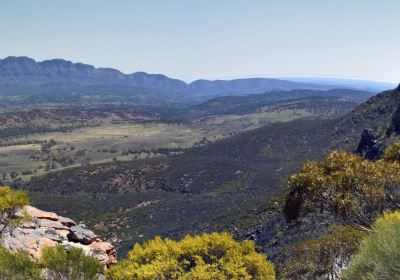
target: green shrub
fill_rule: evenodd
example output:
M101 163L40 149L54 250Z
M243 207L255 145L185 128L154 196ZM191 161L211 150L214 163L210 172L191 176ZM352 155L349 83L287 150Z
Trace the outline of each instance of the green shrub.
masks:
M8 227L12 227L16 226L28 218L29 217L16 218L15 216L16 212L24 206L29 204L29 200L27 192L18 190L13 190L7 186L0 186L0 234L2 234L4 230Z
M275 280L274 266L267 261L264 255L257 253L253 241L236 242L229 233L212 233L199 236L187 236L178 242L170 239L162 239L158 237L147 242L143 245L136 244L126 259L121 262L107 271L107 275L110 279L117 280L130 280L135 279L150 280L154 279L161 280L187 280L191 279L202 280L206 280L210 279L217 280L239 279L248 280L252 279L267 280Z
M66 251L62 246L58 245L56 246L43 249L42 254L41 264L47 271L47 275L51 277L51 279L74 280L85 280L94 279L96 275L100 272L102 267L99 262L95 259L91 257L85 256L82 250L75 248L71 250Z
M293 280L301 280L316 279L322 276L332 274L334 264L339 256L344 260L349 260L353 254L357 251L359 242L366 233L349 227L341 226L335 226L326 234L316 239L297 243L289 246L280 253L275 261L277 270L278 279Z
M373 232L368 235L361 243L359 251L352 260L348 269L343 272L343 280L351 280L355 279L364 280L387 280L400 279L400 212L386 213L373 224Z
M40 268L38 264L31 260L27 253L23 252L12 253L5 249L0 246L0 280L35 280L42 279L41 272Z

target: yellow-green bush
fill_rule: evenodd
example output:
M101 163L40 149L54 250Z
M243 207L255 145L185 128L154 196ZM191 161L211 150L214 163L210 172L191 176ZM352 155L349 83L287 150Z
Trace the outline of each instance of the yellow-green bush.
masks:
M125 260L108 270L107 275L110 279L117 280L137 279L148 280L152 279L165 280L187 280L191 279L204 280L246 279L275 280L274 266L267 261L264 255L257 253L253 241L236 242L229 233L214 233L197 236L187 236L180 241L176 241L169 239L162 239L158 237L145 243L144 245L136 244Z
M387 280L400 279L400 212L386 213L373 224L373 231L364 239L360 245L359 251L352 260L348 269L343 272L343 280L351 280L355 279L362 280Z
M35 262L31 260L27 253L23 252L12 253L5 249L0 246L0 280L37 280L42 279L41 272L39 265Z
M398 193L398 187L400 183L400 162L387 160L368 161L356 155L346 152L332 151L327 153L322 161L311 161L304 164L300 171L289 178L284 211L287 220L294 220L303 218L310 213L325 209L355 228L367 231L371 230L371 225L378 215L385 209L396 207L400 200Z

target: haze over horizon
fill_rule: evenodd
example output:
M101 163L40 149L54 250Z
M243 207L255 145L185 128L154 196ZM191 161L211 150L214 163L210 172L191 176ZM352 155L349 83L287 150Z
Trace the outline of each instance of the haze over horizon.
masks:
M141 71L164 74L170 77L190 81L201 78L212 79L251 77L285 77L290 76L355 78L369 80L398 82L400 75L396 62L400 60L400 39L396 34L396 27L400 25L400 18L397 14L400 4L396 1L351 1L338 0L333 3L303 0L295 1L224 1L185 1L181 0L165 1L122 1L112 2L100 0L74 1L6 1L0 3L0 31L4 42L0 48L0 57L15 56L27 56L39 60L58 58L90 64L99 67L112 67L127 73Z

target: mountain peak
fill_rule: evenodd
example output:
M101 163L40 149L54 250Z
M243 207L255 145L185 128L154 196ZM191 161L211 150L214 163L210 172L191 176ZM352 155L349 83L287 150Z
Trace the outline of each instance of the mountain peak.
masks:
M35 63L37 62L33 59L25 56L9 56L0 61L3 61L1 62L14 63Z
M4 73L10 74L11 73L15 74L23 72L33 72L38 68L37 65L36 61L28 57L21 56L19 57L13 56L9 56L2 60L0 60L0 71Z

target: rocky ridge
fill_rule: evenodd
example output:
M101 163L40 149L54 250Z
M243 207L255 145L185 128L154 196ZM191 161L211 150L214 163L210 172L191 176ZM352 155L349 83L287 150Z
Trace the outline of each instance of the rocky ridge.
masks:
M116 251L114 247L111 243L102 241L94 232L86 228L85 224L78 224L74 221L68 218L60 216L52 212L43 211L31 206L26 206L15 215L21 217L28 214L31 220L24 223L17 227L4 230L0 245L11 251L25 251L34 259L39 259L41 255L41 251L44 247L53 246L59 244L67 250L74 248L81 248L86 255L98 259L101 264L108 266L117 262L116 255Z
M49 92L53 94L54 89L61 90L70 93L80 91L87 92L91 89L108 89L114 91L121 91L130 94L134 92L146 92L153 91L171 94L178 93L182 96L193 94L198 96L255 93L260 93L276 89L287 90L302 88L307 89L332 89L336 86L322 85L267 78L260 78L238 79L229 81L221 80L212 81L208 80L197 80L189 84L181 80L173 79L161 74L150 74L143 72L137 72L130 74L125 74L115 69L109 68L96 68L91 65L59 59L46 60L40 62L28 57L8 57L0 60L0 94L27 94Z

